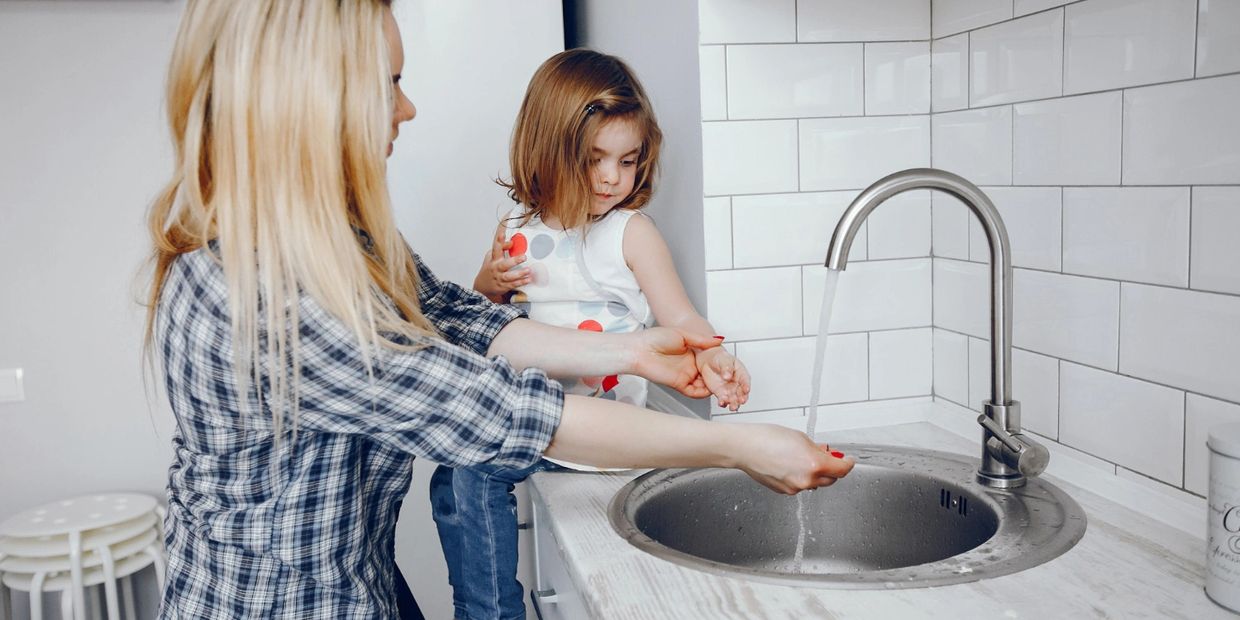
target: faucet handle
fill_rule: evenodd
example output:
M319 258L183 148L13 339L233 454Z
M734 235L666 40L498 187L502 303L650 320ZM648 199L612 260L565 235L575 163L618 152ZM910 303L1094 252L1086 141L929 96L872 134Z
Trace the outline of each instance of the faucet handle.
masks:
M1046 447L1022 433L1010 433L985 414L980 414L977 421L990 433L985 446L992 456L1027 477L1039 476L1049 464L1049 452Z

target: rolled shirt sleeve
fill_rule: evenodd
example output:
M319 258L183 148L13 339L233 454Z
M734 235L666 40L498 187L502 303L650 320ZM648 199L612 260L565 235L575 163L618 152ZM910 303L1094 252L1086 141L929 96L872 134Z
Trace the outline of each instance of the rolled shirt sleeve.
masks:
M417 350L394 350L383 346L372 353L370 373L353 333L306 295L301 301L301 374L299 423L302 428L339 433L360 433L386 444L447 465L462 466L485 462L510 467L524 467L538 460L558 426L564 401L562 386L538 369L515 370L503 356L487 359L477 349L485 351L494 335L516 314L478 306L471 321L452 315L447 306L437 307L437 321L447 338L462 338L469 346L428 337ZM438 304L464 298L443 284L431 299Z

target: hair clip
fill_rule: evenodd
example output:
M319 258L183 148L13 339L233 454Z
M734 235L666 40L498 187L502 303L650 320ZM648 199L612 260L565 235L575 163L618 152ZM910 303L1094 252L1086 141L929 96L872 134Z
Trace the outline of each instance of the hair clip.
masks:
M587 116L593 113L597 110L597 106L592 103L587 105L585 109L585 113Z

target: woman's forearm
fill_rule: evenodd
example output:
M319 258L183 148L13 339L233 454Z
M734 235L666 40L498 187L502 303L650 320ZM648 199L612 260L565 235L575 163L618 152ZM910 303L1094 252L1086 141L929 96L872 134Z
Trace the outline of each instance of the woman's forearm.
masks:
M828 452L826 444L816 445L804 433L770 424L736 424L696 420L658 413L612 401L568 394L565 399L561 422L545 453L549 456L579 463L605 467L731 467L740 469L760 483L776 491L787 493L831 484L848 473L855 463L851 457L838 458Z
M526 319L516 319L501 330L488 348L488 355L504 355L517 370L532 367L541 368L554 378L570 378L635 373L637 353L630 339L618 334L608 334L554 327Z
M714 423L649 411L603 399L572 395L566 395L564 414L546 454L554 458L603 467L736 467L736 455L743 453L741 442L737 441L737 425Z

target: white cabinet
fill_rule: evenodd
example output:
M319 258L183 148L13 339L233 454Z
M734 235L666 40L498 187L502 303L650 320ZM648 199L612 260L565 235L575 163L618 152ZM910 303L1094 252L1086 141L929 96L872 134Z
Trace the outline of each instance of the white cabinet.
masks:
M530 497L531 517L531 528L534 550L534 577L530 595L536 615L542 620L581 620L589 617L583 602L560 554L560 546L552 530L545 504L534 485L527 485Z

